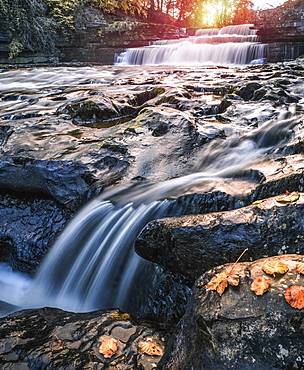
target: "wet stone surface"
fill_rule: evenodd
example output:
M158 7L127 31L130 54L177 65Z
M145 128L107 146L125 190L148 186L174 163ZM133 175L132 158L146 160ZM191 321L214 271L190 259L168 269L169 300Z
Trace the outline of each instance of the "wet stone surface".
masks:
M163 370L185 370L190 368L196 370L223 369L246 369L251 370L266 369L300 369L304 367L303 349L303 331L304 309L297 309L292 307L285 301L284 294L289 286L304 286L304 276L296 272L296 265L304 259L304 255L286 255L262 259L257 261L220 266L207 272L196 281L193 288L193 296L188 303L187 312L177 327L167 351L162 360L159 368ZM233 265L233 271L239 274L240 278L239 286L229 286L221 296L215 291L206 290L206 285L214 275L224 271L230 271ZM263 272L261 266L268 261L283 261L290 270L285 274L270 275ZM263 295L258 296L249 288L254 278L261 275L267 277L270 281L270 287Z
M27 310L18 312L0 320L1 333L0 338L0 362L2 370L27 369L61 369L66 368L79 370L84 369L107 369L111 370L118 369L141 369L148 370L155 369L161 357L143 353L138 346L142 342L151 342L157 344L164 352L171 328L167 326L133 319L130 315L122 313L118 310L98 311L90 313L78 314L66 312L57 309L45 308L37 310ZM105 357L99 350L103 340L111 338L118 342L118 350L110 357Z

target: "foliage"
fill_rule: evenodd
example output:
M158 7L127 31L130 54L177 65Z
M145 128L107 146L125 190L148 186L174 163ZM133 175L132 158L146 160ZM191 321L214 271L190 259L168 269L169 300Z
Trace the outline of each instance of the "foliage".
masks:
M34 52L39 51L52 53L55 49L55 24L53 19L45 18L46 6L42 0L0 0L0 19L3 29L7 32L10 39L9 47L10 49L10 57L12 58L18 55L22 50L26 49Z

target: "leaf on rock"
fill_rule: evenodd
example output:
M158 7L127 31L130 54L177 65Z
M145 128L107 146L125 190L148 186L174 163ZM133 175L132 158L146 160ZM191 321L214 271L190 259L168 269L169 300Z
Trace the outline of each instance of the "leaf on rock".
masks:
M257 295L262 295L267 291L269 287L271 282L270 281L267 277L260 275L262 276L255 277L250 287L251 290Z
M98 350L105 358L111 358L118 350L118 341L115 339L110 337L103 340Z
M227 276L227 280L229 285L236 286L238 286L240 282L239 278L239 274L235 271L230 271Z
M290 306L297 309L303 309L304 307L304 287L302 286L290 286L286 291L284 295L285 299Z
M53 339L50 343L50 346L51 350L56 351L60 350L64 348L64 341L56 338L57 339Z
M302 263L298 263L296 266L296 271L301 274L304 274L304 262L300 262Z
M262 265L262 270L266 273L274 276L277 274L284 274L289 270L288 266L284 263L280 261L272 260L274 261L268 261Z
M139 347L142 352L149 355L156 356L161 356L163 355L163 351L161 347L155 343L151 342L153 341L143 341L139 343Z
M286 191L286 193L282 195L279 196L276 200L277 202L285 204L294 202L298 200L300 196L298 192L294 192L290 193L291 192Z
M252 205L257 205L267 200L265 199L260 199L262 200L257 200L253 202L252 201Z
M228 285L227 273L225 271L215 275L209 282L206 286L206 290L216 290L219 295L222 295Z

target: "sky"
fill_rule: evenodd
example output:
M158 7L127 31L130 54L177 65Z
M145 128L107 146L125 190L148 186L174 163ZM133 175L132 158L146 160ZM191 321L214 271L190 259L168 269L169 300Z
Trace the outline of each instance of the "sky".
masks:
M257 9L264 9L276 7L283 4L286 0L252 0L254 4L254 8Z

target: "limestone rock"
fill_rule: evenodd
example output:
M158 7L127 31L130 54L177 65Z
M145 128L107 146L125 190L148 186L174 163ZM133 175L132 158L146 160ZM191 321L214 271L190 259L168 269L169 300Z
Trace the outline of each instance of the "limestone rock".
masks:
M245 248L249 249L244 257L245 261L278 254L291 253L303 253L304 247L303 211L304 207L304 196L302 192L300 198L295 204L282 205L276 202L276 198L270 198L257 205L252 205L235 210L201 215L187 216L163 219L150 222L142 231L135 244L136 251L143 257L159 264L167 270L177 274L182 274L190 285L205 271L217 265L235 261Z

